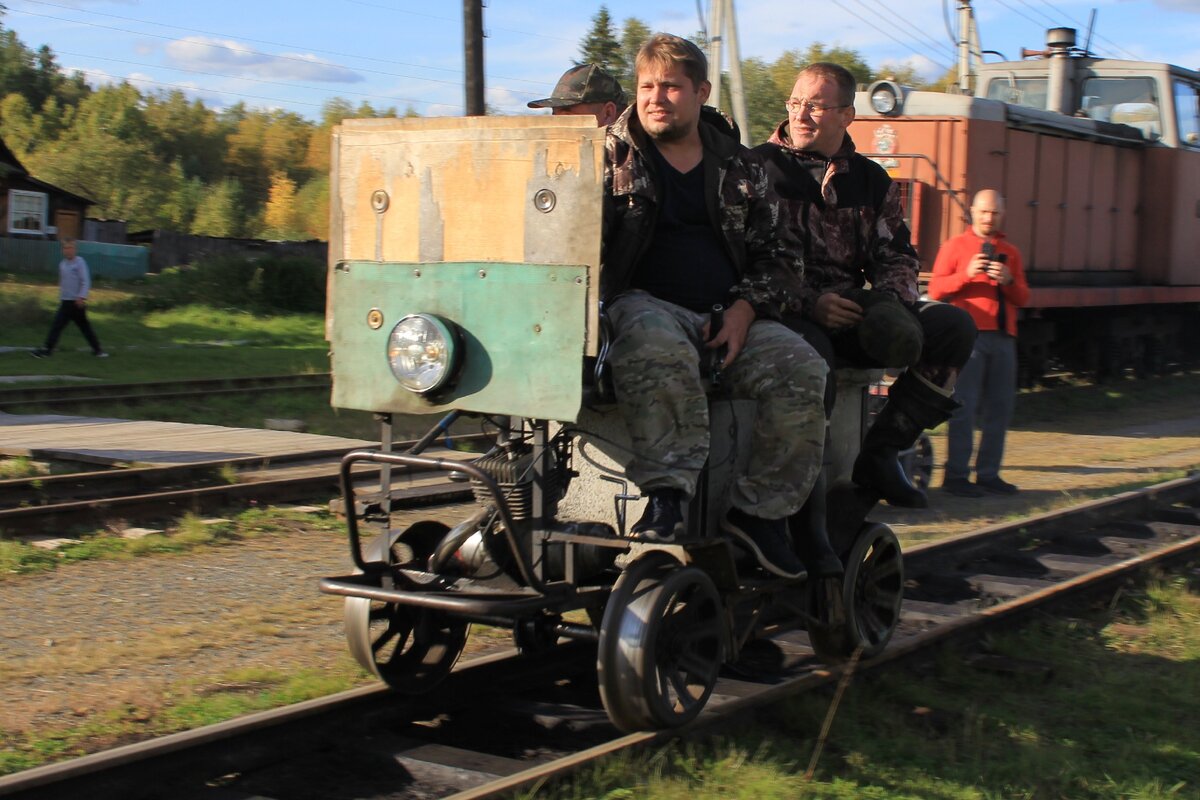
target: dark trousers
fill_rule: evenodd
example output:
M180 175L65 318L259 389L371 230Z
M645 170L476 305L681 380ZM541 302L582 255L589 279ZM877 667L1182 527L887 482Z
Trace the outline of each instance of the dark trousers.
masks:
M922 327L924 342L919 361L913 370L928 378L933 385L945 385L936 376L961 370L971 356L976 331L974 323L966 312L950 304L932 301L918 301L910 308ZM807 319L789 318L784 321L801 335L830 365L830 378L826 381L825 398L826 417L831 414L836 398L836 384L832 370L839 366L887 368L897 366L875 362L863 349L859 342L857 327L831 331Z
M962 404L951 417L948 428L948 454L945 471L946 480L969 478L975 428L981 429L980 443L975 462L976 480L990 480L998 477L1004 452L1006 433L1012 419L1016 394L1017 352L1016 339L998 331L982 331L979 335L971 358L959 377L953 397Z
M57 344L61 334L69 322L74 321L91 347L94 353L101 353L101 346L91 326L86 313L86 307L78 306L74 300L63 300L60 304L45 343L44 349L52 352Z

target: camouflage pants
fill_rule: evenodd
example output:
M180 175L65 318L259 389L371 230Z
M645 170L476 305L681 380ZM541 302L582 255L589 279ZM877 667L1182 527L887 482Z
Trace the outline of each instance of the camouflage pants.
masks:
M636 290L621 296L607 309L616 333L609 357L618 404L629 431L634 452L626 475L644 491L675 487L691 497L709 452L709 419L706 383L700 372L705 360L701 329L709 318ZM820 470L826 428L822 400L828 366L802 338L778 323L759 320L751 326L744 348L721 376L732 397L757 401L747 472L736 479L730 496L734 505L756 516L770 520L789 516L801 507Z

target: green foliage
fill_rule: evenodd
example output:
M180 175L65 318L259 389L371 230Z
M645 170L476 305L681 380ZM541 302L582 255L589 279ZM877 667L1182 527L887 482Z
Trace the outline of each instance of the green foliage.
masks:
M617 39L607 6L601 5L599 10L592 20L592 27L580 45L580 63L593 63L619 75L623 70L621 42Z
M325 310L325 266L319 262L299 257L278 256L258 259L241 256L221 256L202 260L191 266L166 270L158 276L145 295L132 303L143 310L176 308L192 303L257 312L272 311L319 313Z

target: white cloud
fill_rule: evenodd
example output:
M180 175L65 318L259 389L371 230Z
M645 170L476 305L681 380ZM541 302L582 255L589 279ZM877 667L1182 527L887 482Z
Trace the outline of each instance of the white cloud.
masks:
M192 36L170 42L164 50L168 60L181 68L203 70L235 71L248 76L272 79L318 81L340 83L358 83L364 80L363 76L349 69L310 54L290 53L279 55L267 54L233 40L224 40L200 36Z

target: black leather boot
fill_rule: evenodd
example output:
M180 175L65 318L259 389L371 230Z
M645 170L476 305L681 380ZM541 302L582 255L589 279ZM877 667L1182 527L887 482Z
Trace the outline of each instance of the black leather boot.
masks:
M949 418L958 403L909 371L896 380L890 388L888 402L876 417L864 440L852 473L854 483L879 493L890 505L911 508L927 508L929 502L924 492L912 485L899 459L899 453L913 445L922 431L934 427Z
M803 507L789 519L789 523L794 549L804 565L807 575L807 596L809 624L831 629L845 623L845 609L843 594L844 567L831 543L826 519L827 499L827 486L826 469L822 468Z
M790 518L789 525L795 551L803 563L809 577L841 576L844 572L843 565L831 543L826 521L827 493L826 471L822 469L803 507Z

